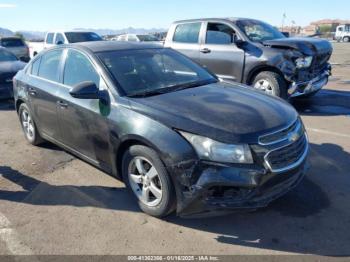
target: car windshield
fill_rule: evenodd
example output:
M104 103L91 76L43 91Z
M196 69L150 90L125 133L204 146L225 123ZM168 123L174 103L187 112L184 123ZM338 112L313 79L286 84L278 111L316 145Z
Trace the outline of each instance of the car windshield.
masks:
M251 41L256 42L261 42L267 40L271 40L285 38L285 37L282 33L272 26L266 23L260 21L252 20L238 20L236 23L237 25L240 29Z
M3 49L0 49L0 62L16 61L19 60L16 57L16 56L9 52Z
M1 45L4 47L20 47L24 46L24 42L20 39L14 38L10 39L1 39L0 42L1 40Z
M149 35L137 35L138 39L143 42L143 41L147 42L152 41L158 41L160 40L155 37L156 36Z
M69 43L87 42L94 41L100 41L104 40L97 34L92 32L66 32L65 34Z
M147 96L170 92L186 88L190 88L216 82L218 81L215 77L203 68L193 62L189 59L175 51L170 49L144 49L142 50L128 50L104 52L97 54L103 63L113 76L127 96Z

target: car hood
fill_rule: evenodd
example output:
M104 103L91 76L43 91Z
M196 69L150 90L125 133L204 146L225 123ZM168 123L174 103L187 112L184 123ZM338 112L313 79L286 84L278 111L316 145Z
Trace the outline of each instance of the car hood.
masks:
M164 124L169 127L204 136L226 143L256 143L259 135L271 132L271 131L282 128L296 120L297 114L295 110L287 103L280 99L263 94L248 87L223 83L216 83L203 86L164 94L150 97L140 98L130 98L130 102L132 109Z
M298 50L304 54L307 55L313 55L318 54L331 53L333 49L332 50L332 46L329 41L320 39L310 38L284 38L280 39L262 41L265 46L269 46L273 48L289 48L293 49Z
M26 63L19 61L9 61L7 62L0 62L0 74L3 73L15 73L21 70L25 67Z

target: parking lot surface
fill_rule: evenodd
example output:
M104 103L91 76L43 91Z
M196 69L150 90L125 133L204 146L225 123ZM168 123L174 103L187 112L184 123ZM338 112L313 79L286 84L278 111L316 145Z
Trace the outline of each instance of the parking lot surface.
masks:
M327 87L314 97L295 101L293 104L299 112L307 129L311 145L310 160L311 168L305 180L295 189L266 208L252 213L238 213L220 217L197 219L182 219L173 215L162 220L147 216L139 210L135 201L120 182L49 143L36 147L29 145L25 140L15 111L10 101L0 101L0 254L104 254L210 254L214 255L237 254L310 254L335 256L350 255L350 43L335 44L335 53L331 60L334 65L333 75Z

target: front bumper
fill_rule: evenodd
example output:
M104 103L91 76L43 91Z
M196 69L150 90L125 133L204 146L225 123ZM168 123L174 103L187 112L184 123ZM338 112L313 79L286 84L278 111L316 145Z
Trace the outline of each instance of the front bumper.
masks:
M309 81L301 82L293 82L290 86L288 90L289 97L291 98L298 97L318 92L322 88L327 85L329 76L331 75L331 68L330 66L325 70L318 76Z
M1 84L0 82L0 100L8 99L13 98L13 88L12 83Z
M186 217L196 217L218 215L245 210L254 210L259 208L266 207L269 203L285 194L297 185L303 178L308 168L306 157L299 165L280 173L274 173L265 168L259 167L248 168L242 167L216 166L212 164L204 163L198 163L196 168L192 172L200 174L198 180L186 190L181 190L181 192L177 192L178 198L178 204L177 211L179 216Z

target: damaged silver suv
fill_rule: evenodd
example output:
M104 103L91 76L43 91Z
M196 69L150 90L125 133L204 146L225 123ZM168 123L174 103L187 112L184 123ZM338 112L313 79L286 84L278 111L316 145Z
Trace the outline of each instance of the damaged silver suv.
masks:
M220 78L244 83L266 92L286 99L288 98L314 94L327 84L328 78L331 73L331 67L328 62L332 53L332 46L328 41L319 39L305 38L289 38L267 23L251 19L233 18L225 19L203 19L180 21L174 23L171 27L166 38L165 45L181 52L213 72Z

